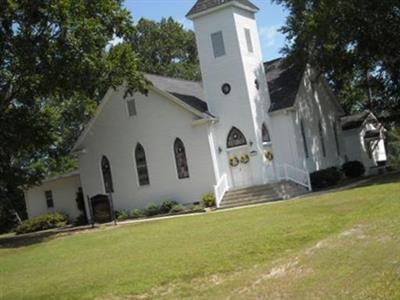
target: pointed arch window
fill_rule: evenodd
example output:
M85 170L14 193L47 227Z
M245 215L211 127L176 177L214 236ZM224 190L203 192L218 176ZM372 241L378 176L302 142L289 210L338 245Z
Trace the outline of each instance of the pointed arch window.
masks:
M101 160L101 167L102 171L103 179L105 190L106 193L110 193L114 192L112 177L111 168L110 162L106 156L103 156Z
M146 157L144 148L143 147L140 143L138 143L135 149L135 155L136 165L138 177L139 184L140 186L149 185L150 183Z
M301 132L303 143L304 151L306 158L309 158L309 153L305 131L303 120L300 120Z
M270 135L267 127L265 123L263 123L262 126L262 142L265 143L270 143L271 141Z
M325 158L326 156L326 149L325 145L324 134L322 124L320 120L318 126L320 140L322 149L322 153Z
M184 145L181 139L177 138L174 143L174 151L176 163L177 172L179 180L180 179L189 178L189 173L188 166L185 149Z
M228 135L227 142L227 148L231 148L240 146L248 144L245 137L241 131L235 127L234 128L233 126Z

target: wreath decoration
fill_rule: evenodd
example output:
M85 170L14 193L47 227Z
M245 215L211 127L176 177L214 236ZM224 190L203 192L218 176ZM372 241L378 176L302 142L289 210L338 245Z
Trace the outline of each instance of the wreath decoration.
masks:
M242 155L240 159L240 162L244 164L247 164L249 161L250 160L249 155L245 154L246 155Z
M234 167L238 166L240 161L239 160L236 156L229 159L230 166Z
M270 161L272 161L274 158L274 156L271 150L267 150L269 151L265 151L265 158Z

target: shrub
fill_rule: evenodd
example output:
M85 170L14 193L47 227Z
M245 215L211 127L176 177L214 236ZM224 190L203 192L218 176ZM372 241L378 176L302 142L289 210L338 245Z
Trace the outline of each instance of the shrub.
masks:
M130 217L134 219L140 218L145 216L145 212L141 209L133 209L130 214Z
M216 200L214 194L211 192L210 192L203 195L202 200L204 204L205 207L214 207L216 204Z
M145 215L149 217L149 216L153 216L158 215L161 213L160 208L160 206L156 204L149 204L145 211Z
M129 219L130 216L129 211L125 210L120 210L122 211L117 211L115 212L115 216L118 221L123 221Z
M175 213L184 212L186 210L184 206L180 204L177 204L175 205L171 208L169 212L171 213Z
M326 169L314 172L310 174L310 178L313 189L316 189L329 187L337 184L340 180L342 176L342 175L338 168L334 167L331 167Z
M390 166L394 168L395 169L400 169L400 127L394 127L388 131L388 146L387 150L388 154L388 159Z
M54 213L50 213L38 216L28 220L23 221L16 229L16 234L20 234L39 231L48 229L64 227L67 223L67 217L65 214L58 212Z
M76 226L78 226L87 225L88 223L86 216L83 212L82 214L81 214L75 219L74 224Z
M191 211L194 212L203 212L205 211L203 207L199 205L194 205L191 207Z
M178 205L178 202L173 200L164 200L160 207L160 212L161 214L165 214L169 213L174 206Z
M359 161L351 161L344 164L343 163L342 170L346 176L346 177L350 178L354 178L361 177L365 172L365 168L363 164Z

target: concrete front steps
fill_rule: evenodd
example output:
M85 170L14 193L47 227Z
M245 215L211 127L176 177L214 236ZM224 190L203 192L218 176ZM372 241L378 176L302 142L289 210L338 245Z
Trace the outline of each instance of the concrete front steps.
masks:
M281 182L255 186L231 190L227 192L222 200L219 208L227 208L247 205L280 200L284 199L288 199L294 197L307 193L308 191L306 188L293 182L289 181L281 181Z

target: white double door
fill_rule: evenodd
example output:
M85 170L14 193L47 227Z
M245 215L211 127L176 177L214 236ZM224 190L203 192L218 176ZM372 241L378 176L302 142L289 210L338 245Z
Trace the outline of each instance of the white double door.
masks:
M237 188L240 187L244 187L251 186L253 183L251 167L249 150L247 146L243 147L240 147L232 149L229 149L228 154L229 163L230 167L232 181L233 187ZM247 157L249 159L247 163L242 159Z

